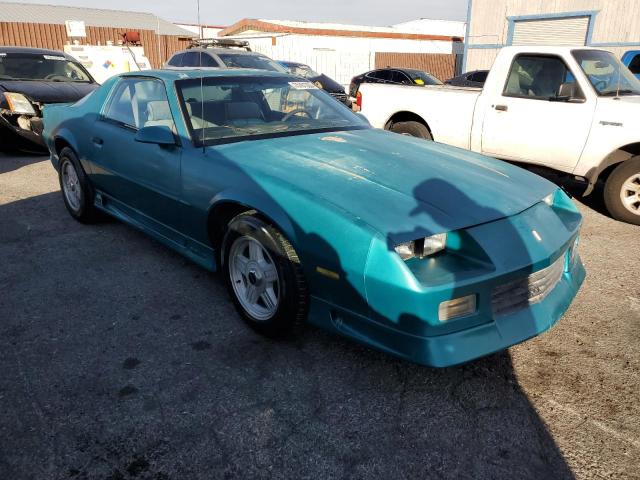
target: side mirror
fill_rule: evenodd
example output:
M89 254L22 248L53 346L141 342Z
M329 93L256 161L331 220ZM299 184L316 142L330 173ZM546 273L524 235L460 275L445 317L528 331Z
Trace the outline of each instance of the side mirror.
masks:
M168 126L162 125L158 125L154 126L149 126L139 129L135 137L135 141L143 143L162 145L162 146L171 145L176 145L176 141L173 132Z
M584 100L584 96L576 82L568 82L560 85L556 98L552 98L552 100L557 101L563 101L567 102L574 101L580 101Z

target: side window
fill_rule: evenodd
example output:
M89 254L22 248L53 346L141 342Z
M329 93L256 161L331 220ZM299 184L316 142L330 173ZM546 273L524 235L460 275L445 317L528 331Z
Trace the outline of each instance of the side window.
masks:
M414 83L402 72L395 70L391 72L391 81L395 83L406 85L410 85Z
M640 74L640 54L637 54L632 60L629 65L629 70L634 74Z
M561 92L573 90L576 97L579 90L578 86L562 59L552 56L526 55L519 55L513 62L504 91L504 96L512 96L546 100L560 96Z
M200 66L200 54L199 52L195 52L191 51L193 52L188 52L184 54L184 55L181 67L196 67Z
M168 61L168 65L170 65L176 67L180 67L182 64L182 60L184 56L183 52L175 55Z
M487 72L476 72L471 75L470 74L469 80L474 82L478 82L482 83L486 81L487 76Z
M203 52L200 64L203 67L219 67L218 63L217 63L211 55L204 53Z
M164 85L160 80L154 79L128 78L119 82L116 86L108 106L104 113L105 118L135 129L150 126L166 126L173 129L174 123Z

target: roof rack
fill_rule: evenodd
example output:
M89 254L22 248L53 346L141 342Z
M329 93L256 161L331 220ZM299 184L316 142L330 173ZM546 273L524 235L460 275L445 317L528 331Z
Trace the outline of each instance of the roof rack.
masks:
M233 39L215 38L207 38L205 39L193 39L190 44L187 48L210 48L214 47L229 48L237 48L246 49L247 51L251 51L248 41L238 40Z

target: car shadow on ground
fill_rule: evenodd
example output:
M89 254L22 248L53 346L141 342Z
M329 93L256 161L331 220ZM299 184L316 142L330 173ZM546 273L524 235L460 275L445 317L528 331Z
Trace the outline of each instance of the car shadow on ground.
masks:
M43 154L39 155L28 153L12 152L11 155L0 152L0 174L7 173L31 164L47 160L49 160L48 156Z
M240 321L217 275L210 274L119 221L87 226L74 222L65 211L58 191L0 206L0 257L4 259L0 275L0 346L1 350L0 411L4 412L0 428L1 437L11 439L12 449L0 452L0 465L7 478L17 478L30 471L37 478L372 478L574 478L548 429L519 385L508 351L457 367L432 369L402 361L309 326L295 339L276 341L258 336Z

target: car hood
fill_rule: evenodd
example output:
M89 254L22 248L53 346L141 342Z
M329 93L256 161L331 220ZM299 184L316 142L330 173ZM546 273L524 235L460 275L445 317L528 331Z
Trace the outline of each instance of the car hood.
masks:
M45 103L60 103L75 102L95 90L100 85L93 83L55 82L41 81L5 81L0 80L0 90L10 92L21 93L34 102Z
M537 203L558 188L550 182L521 168L464 150L379 130L359 130L302 135L243 142L213 147L244 170L247 175L277 202L279 198L274 189L283 182L363 221L397 243L427 235L473 226L517 214ZM258 151L260 161L256 161Z

